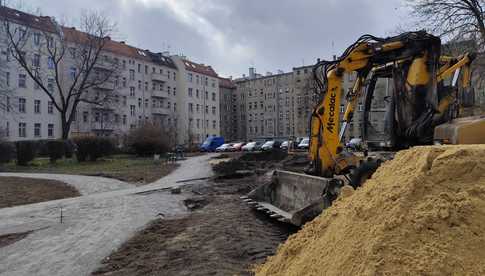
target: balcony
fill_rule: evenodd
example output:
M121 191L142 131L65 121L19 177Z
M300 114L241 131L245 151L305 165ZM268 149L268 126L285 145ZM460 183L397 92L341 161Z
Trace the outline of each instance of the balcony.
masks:
M152 107L151 110L152 110L152 114L157 115L169 115L170 113L170 109L163 107Z
M156 73L151 73L151 77L152 81L165 82L167 81L167 75Z
M167 91L153 90L151 92L151 96L157 98L168 98L169 96L168 97L168 93Z
M114 81L110 80L109 80L95 86L95 89L102 90L108 90L110 91L115 89L115 85Z

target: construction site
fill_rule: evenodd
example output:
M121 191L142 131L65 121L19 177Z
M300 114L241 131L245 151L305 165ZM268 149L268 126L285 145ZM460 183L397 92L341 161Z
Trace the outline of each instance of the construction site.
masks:
M422 15L451 24L447 15L436 16L445 8L454 16L467 13L465 21L479 29L463 31L452 39L446 36L464 26L454 28L445 35L436 33L438 29L407 31L384 37L365 34L355 38L330 59L317 58L313 65L293 68L294 73L259 75L252 69L249 77L224 79L225 102L208 108L209 92L203 89L203 132L198 131L200 118L193 116L195 103L183 101L199 97L199 89L186 88L188 95L177 96L175 86L171 97L183 102L184 108L172 101L174 110L188 115L174 120L187 120L187 143L168 144L168 136L176 133L176 128L166 131L165 124L132 124L124 137L109 137L110 131L75 136L63 125L63 138L44 141L21 139L13 142L8 133L0 143L0 275L253 275L257 276L346 275L485 275L485 106L479 97L483 91L485 24L485 3L481 1L433 1L417 0L414 9L427 9ZM153 94L168 81L186 87L205 72L219 78L211 67L173 58L190 72L177 79L177 66L162 54L146 57L148 61L163 58L163 66L171 65L167 80L154 66L150 76L158 78L153 84ZM153 101L138 99L138 107L157 109L156 117L168 118L160 105L167 96L156 96ZM299 93L305 89L307 99L297 96L299 107L287 96L284 117L279 105L284 93ZM225 127L234 137L206 133L210 123L205 114L211 118L213 132ZM276 81L291 79L296 90L273 88ZM22 15L0 5L0 16L6 12L9 21ZM19 137L26 138L26 123L19 122ZM22 51L13 57L28 70ZM37 18L50 24L47 17L22 14L25 18ZM41 123L35 123L35 136L40 137ZM215 112L226 104L235 104L224 109L230 113ZM300 69L308 86L299 84ZM18 79L25 89L26 74ZM211 31L205 20L196 22ZM135 70L130 68L130 79L135 81ZM35 109L40 115L41 105L37 99ZM131 116L136 118L135 105L131 105ZM25 113L26 98L19 100ZM198 14L194 12L183 16L185 20ZM41 91L43 83L32 76ZM220 96L211 92L212 103ZM10 112L10 103L0 103ZM70 70L75 82L77 70ZM295 116L306 124L296 123ZM211 86L216 91L215 78Z

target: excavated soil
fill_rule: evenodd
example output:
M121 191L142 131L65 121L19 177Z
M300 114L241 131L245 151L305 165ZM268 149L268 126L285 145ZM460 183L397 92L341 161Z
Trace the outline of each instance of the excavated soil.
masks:
M355 191L346 187L332 207L327 210L297 233L293 235L278 250L277 254L267 260L265 264L256 268L256 275L485 275L485 172L485 144L464 146L417 147L397 153L394 160L384 163L364 186Z

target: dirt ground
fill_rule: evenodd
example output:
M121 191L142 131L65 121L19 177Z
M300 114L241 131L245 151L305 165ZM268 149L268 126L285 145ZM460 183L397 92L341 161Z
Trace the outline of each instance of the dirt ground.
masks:
M0 177L0 208L10 207L18 205L28 204L46 201L79 196L79 192L73 187L59 181L52 180L28 178L14 177Z
M251 275L250 267L261 262L268 256L274 254L279 244L285 241L290 234L296 232L297 228L270 219L264 215L254 211L240 201L239 197L246 194L261 183L261 175L270 169L281 168L301 172L308 162L304 154L289 155L276 151L275 153L257 153L229 155L236 159L213 166L218 176L202 183L185 185L181 191L190 197L184 202L187 208L192 211L188 216L166 219L162 218L151 222L148 227L138 233L115 252L103 260L102 265L93 275ZM234 172L241 170L247 171L242 174ZM249 170L250 177L246 174Z
M97 275L250 275L249 269L253 265L261 262L268 256L274 254L278 245L285 241L288 235L296 231L294 227L271 220L262 214L255 212L240 201L239 197L248 192L257 185L258 176L254 175L242 178L233 178L234 175L229 174L198 184L187 185L183 189L183 193L188 193L190 197L184 202L188 209L193 211L186 217L168 219L157 219L127 242L118 250L104 260L102 267L92 274Z

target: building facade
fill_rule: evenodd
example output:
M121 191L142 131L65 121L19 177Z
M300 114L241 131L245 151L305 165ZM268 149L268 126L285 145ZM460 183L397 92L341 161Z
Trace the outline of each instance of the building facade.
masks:
M230 141L234 141L238 139L238 122L240 119L237 115L237 100L236 85L233 83L231 78L219 78L220 106L219 108L220 112L220 133L226 140Z
M254 68L249 68L249 75L234 80L237 89L231 93L234 95L232 104L233 108L221 117L231 116L238 119L231 122L237 126L235 131L231 133L231 140L243 140L248 141L262 139L284 139L310 136L310 126L311 112L319 100L312 73L312 65L302 67L296 67L290 72L285 73L280 71L276 74L268 73L264 76L256 73ZM361 132L362 126L363 103L359 102L351 122L348 126L345 136L345 141L362 136ZM342 104L339 109L341 120L345 111L346 100L345 96L353 87L356 77L352 74L345 74L343 81L343 87L341 91ZM388 87L378 82L376 97L380 96L381 100L376 101L380 108ZM379 127L383 127L383 116L370 116ZM373 105L373 113L378 110ZM382 106L382 113L385 107Z
M218 76L210 66L195 63L185 58L141 49L108 38L93 71L94 76L107 71L110 64L116 64L116 71L106 82L89 88L86 96L94 101L104 97L110 99L100 104L80 103L76 110L70 132L70 136L91 134L121 138L133 129L147 122L161 125L169 137L172 144L183 144L198 143L210 135L219 135L220 116L219 111L219 91ZM8 48L7 32L3 27L0 33L0 126L2 135L11 141L33 139L52 139L61 137L61 118L51 99L12 57ZM26 60L31 61L43 82L54 95L57 88L54 78L59 77L61 85L69 87L75 70L74 65L78 59L79 50L76 43L71 43L66 55L59 66L57 75L46 49L45 33L52 34L54 41L58 40L59 28L66 38L86 35L74 28L60 26L50 17L32 15L4 7L0 7L1 18L7 18L13 30L21 30L26 38L24 48ZM188 77L193 74L193 79Z

